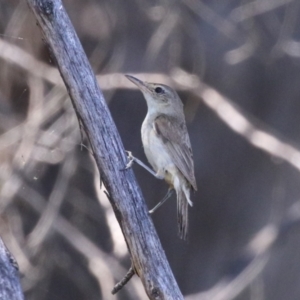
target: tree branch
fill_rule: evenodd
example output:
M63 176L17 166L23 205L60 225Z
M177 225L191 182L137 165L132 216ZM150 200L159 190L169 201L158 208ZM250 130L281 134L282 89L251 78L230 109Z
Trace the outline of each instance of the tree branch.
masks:
M22 290L20 285L16 262L0 238L0 299L7 300L22 300L24 299Z
M86 56L70 21L60 0L27 0L36 17L55 58L62 77L70 95L75 111L83 125L91 145L97 165L100 171L101 178L108 192L110 201L125 238L132 260L135 272L141 279L149 299L183 299L168 263L152 222L149 217L146 206L132 170L119 171L125 167L127 159L121 140Z

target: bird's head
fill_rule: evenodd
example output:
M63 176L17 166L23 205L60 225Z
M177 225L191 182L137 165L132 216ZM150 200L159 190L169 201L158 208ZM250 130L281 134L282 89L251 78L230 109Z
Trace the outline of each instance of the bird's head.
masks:
M175 90L168 86L163 84L155 83L150 83L142 81L137 78L130 75L124 75L140 89L144 96L146 100L148 108L148 113L155 113L174 114L182 112L182 103L178 95Z

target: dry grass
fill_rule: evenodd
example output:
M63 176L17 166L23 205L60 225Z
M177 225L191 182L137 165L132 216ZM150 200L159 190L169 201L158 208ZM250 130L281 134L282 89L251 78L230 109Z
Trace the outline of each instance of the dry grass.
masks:
M77 119L60 76L53 63L33 18L24 2L13 1L0 4L1 17L0 54L1 65L0 76L0 200L0 234L19 263L24 291L28 299L147 299L138 278L134 277L120 295L112 296L110 292L115 282L123 277L130 263L126 246L110 205L99 183L99 176L85 139L81 137ZM207 41L202 28L208 27L208 35L214 32L216 45L222 48L215 56L222 54L222 60L228 73L234 74L235 67L244 66L243 76L247 77L247 61L252 59L267 67L282 59L299 61L296 41L299 3L295 1L254 1L248 4L242 1L234 6L228 0L218 6L216 2L210 6L201 1L187 0L171 5L159 2L156 6L142 0L132 1L130 10L120 2L90 2L86 5L76 1L69 1L65 3L95 71L108 102L113 100L117 91L126 93L135 87L123 77L124 72L143 71L136 75L145 80L173 85L182 93L188 94L186 105L188 118L196 123L203 105L213 111L230 132L235 132L252 148L262 150L279 165L284 162L291 166L293 177L297 182L300 168L300 141L294 138L299 127L288 127L295 130L294 134L286 134L279 125L292 119L297 124L296 115L286 114L277 123L263 118L261 112L249 111L242 101L243 91L235 90L229 77L227 85L211 78L209 64L214 64L213 60L207 59L209 51L215 51ZM264 276L276 241L281 237L279 233L286 221L293 225L298 222L298 214L291 216L287 214L298 198L298 194L290 194L284 194L291 200L284 202L283 197L271 203L270 215L260 222L266 225L255 231L255 224L240 244L237 258L247 252L256 240L256 246L251 254L252 262L232 279L211 280L216 283L203 293L191 293L203 289L204 283L189 285L189 279L182 280L183 289L191 294L187 299L267 299L269 289L276 287L275 279L264 282ZM293 100L286 104L297 107L298 95L297 82L290 81L289 89L294 89ZM276 114L276 102L261 107L254 100L250 103ZM250 239L253 231L258 235L264 233L262 240ZM186 257L187 265L194 264L196 257ZM286 299L293 299L291 295L298 291L286 292ZM180 278L180 264L174 266ZM200 171L202 162L198 160L195 165ZM270 182L270 190L277 189ZM188 276L195 276L191 268ZM300 266L300 261L295 259L294 263ZM179 257L183 253L178 251L175 256ZM249 297L244 295L245 291L249 291ZM259 189L256 196L260 198Z

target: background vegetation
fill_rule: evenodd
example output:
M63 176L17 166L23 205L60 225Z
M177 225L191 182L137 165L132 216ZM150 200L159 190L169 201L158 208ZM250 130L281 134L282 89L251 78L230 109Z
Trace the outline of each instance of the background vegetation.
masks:
M140 136L140 127L146 112L146 105L141 94L122 74L135 74L142 79L155 82L164 82L176 87L184 103L191 141L193 146L198 192L193 195L194 207L190 211L190 236L187 244L177 238L175 198L168 202L152 217L178 283L187 299L298 300L300 296L300 234L295 225L299 220L300 166L300 103L299 99L300 45L300 32L299 1L285 0L257 0L253 1L227 0L202 1L198 0L166 1L127 0L95 1L64 0L64 3L102 88L126 148L145 161ZM34 18L25 1L2 1L0 7L0 234L19 263L24 291L27 299L33 300L54 299L147 299L138 278L134 278L117 296L111 296L110 291L117 280L121 279L130 265L127 249L111 208L99 184L99 177L85 137L81 147L81 137L77 119L65 88ZM154 206L165 194L168 186L135 165L134 169L149 207Z

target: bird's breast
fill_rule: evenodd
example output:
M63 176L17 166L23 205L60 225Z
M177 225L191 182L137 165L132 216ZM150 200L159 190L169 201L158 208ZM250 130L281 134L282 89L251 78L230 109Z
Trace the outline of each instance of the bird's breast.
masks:
M153 127L153 123L147 122L145 120L142 126L141 133L142 137L142 141L146 157L153 168L156 172L160 172L164 171L173 164L172 160L167 150L166 146L162 140L157 134Z

